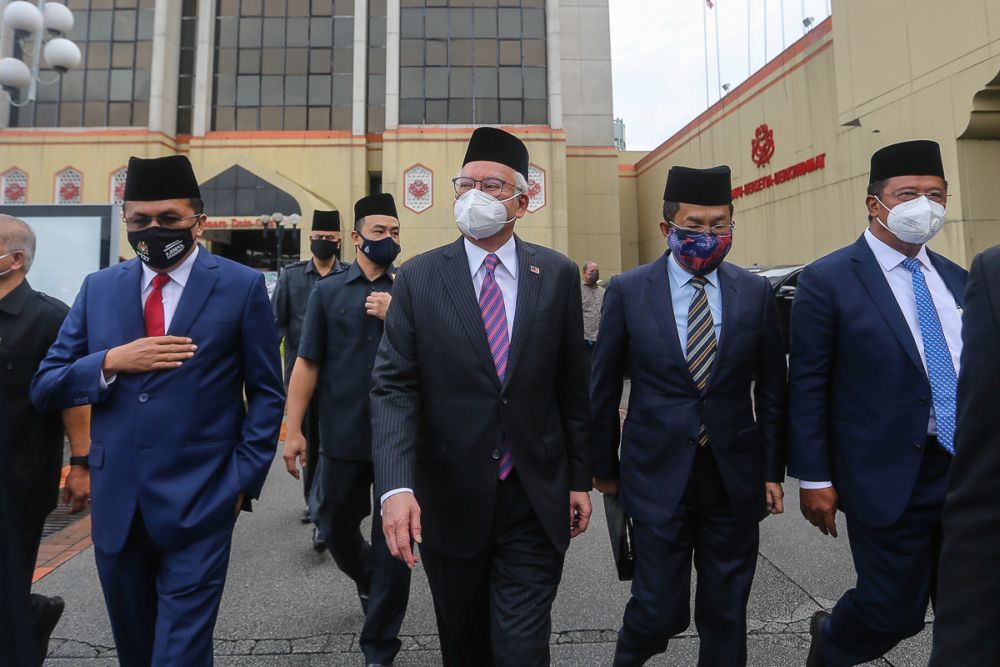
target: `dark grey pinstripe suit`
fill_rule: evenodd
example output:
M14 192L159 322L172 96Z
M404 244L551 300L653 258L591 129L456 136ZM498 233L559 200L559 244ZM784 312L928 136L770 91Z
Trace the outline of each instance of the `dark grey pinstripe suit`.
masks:
M377 494L401 487L413 488L422 511L423 558L434 595L446 663L472 659L461 647L489 641L468 624L484 609L459 609L466 604L491 603L486 622L513 610L513 621L489 629L495 654L499 643L511 648L522 666L547 662L548 618L569 537L569 490L590 490L589 415L579 278L574 263L555 251L517 240L518 288L508 373L501 386L489 350L462 239L412 259L399 270L372 379L373 455ZM495 577L504 538L515 533L526 542L519 558L503 563L503 569L525 567L519 582L538 581L536 600L531 591L498 592ZM470 573L467 600L446 600L435 575L437 556L449 559L449 584L468 563L481 565L467 570L489 575L484 583ZM514 481L498 482L498 452L502 435L512 452L516 474ZM523 531L510 522L524 511ZM547 561L549 572L530 571ZM507 658L497 653L497 662L508 663Z

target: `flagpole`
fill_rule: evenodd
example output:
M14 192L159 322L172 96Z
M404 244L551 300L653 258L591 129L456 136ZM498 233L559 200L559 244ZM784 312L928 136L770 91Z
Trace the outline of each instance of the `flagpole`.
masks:
M716 65L717 67L717 83L719 100L723 94L721 78L721 63L719 37L719 25L718 20L719 10L717 7L713 7L715 30Z
M763 6L763 21L764 30L763 28L764 50L764 57L762 66L767 64L768 60L767 39L768 18L767 9L767 0L762 0Z
M705 83L706 105L706 109L710 106L709 83L708 56L708 45L707 41L708 37L707 30L707 1L703 5L703 22L704 44L704 61Z
M781 50L782 52L786 49L785 34L784 9L784 0L779 0L780 9L781 31L781 41L782 43Z
M751 50L751 1L747 0L747 25L746 29L747 39L747 78L748 80L752 71L751 60L752 51Z

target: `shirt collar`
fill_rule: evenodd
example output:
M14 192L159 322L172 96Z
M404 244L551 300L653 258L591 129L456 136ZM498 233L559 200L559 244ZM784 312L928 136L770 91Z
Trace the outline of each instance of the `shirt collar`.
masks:
M356 280L361 279L368 281L367 277L362 270L357 260L356 260L347 268L347 275L345 279L345 283L350 283ZM369 282L377 282L386 279L392 280L392 276L396 273L395 266L391 264L380 277L375 280Z
M876 237L869 228L864 231L864 236L876 259L886 273L900 266L907 256L901 253ZM916 258L920 263L923 270L933 270L927 251L926 246L921 246Z
M183 288L188 280L197 256L201 251L200 244L196 243L196 247L186 259L177 267L168 273L169 277ZM145 291L151 283L157 272L151 269L144 263L140 262L143 271L142 286L142 290Z
M668 261L668 273L678 286L682 286L686 285L690 282L694 275L682 267L671 252ZM718 289L718 268L704 275L707 283Z
M517 280L518 270L516 244L513 234L510 239L494 253L498 258L501 265L504 266L514 279ZM470 242L468 238L464 238L465 248L469 263L470 274L474 276L483 264L489 252Z
M17 287L0 300L0 310L14 316L19 316L25 303L33 291L28 283L27 279L24 279Z

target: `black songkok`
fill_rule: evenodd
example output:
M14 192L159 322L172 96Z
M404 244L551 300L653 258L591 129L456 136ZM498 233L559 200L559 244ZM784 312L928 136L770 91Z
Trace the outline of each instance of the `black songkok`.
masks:
M393 196L388 193L379 193L364 197L356 202L354 208L355 222L369 215L383 215L399 219Z
M505 131L491 127L480 127L475 130L471 136L462 166L474 161L487 161L503 164L520 173L528 180L528 171L529 155L525 144L515 136Z
M673 166L669 171L663 197L664 201L707 206L727 205L732 203L731 171L729 166L723 165L705 169L699 169L681 166Z
M898 176L934 176L945 178L939 143L929 140L914 140L885 146L874 153L871 158L870 177L869 184Z
M312 218L312 231L340 231L340 215L338 211L330 211L314 210Z
M123 201L158 201L189 198L201 199L201 192L189 159L183 155L173 155L162 157L145 159L131 156L128 163Z

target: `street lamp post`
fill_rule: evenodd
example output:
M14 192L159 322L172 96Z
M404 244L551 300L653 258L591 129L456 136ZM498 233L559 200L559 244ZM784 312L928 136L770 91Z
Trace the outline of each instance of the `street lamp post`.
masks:
M3 11L0 28L11 28L14 33L13 56L0 58L0 84L6 92L11 106L22 107L37 100L37 84L49 85L57 82L58 78L48 81L42 81L39 76L42 60L60 75L80 64L82 57L79 47L72 41L63 36L72 29L74 22L73 12L66 6L56 1L37 0L35 4L24 0L17 0L7 4ZM30 66L21 59L26 55L30 57ZM27 92L22 100L19 92L26 88Z
M274 222L275 254L275 271L280 271L281 267L282 247L284 232L284 224L285 217L281 212L276 212L269 215L265 214L261 214L258 219L264 230L266 239L270 223ZM293 214L289 219L294 229L300 216Z

